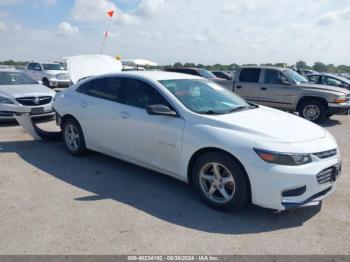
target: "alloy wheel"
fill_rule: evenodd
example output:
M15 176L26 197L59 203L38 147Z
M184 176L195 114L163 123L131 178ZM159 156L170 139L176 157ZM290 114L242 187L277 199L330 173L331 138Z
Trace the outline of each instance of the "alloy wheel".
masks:
M221 164L217 163L209 163L204 166L200 172L200 185L202 190L206 196L208 198L215 202L220 203L226 203L230 201L234 197L236 190L236 184L233 176L230 171L226 167Z

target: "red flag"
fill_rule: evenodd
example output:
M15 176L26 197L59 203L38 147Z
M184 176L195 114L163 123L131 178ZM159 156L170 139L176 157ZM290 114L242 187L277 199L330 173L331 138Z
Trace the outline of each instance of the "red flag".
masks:
M111 10L107 12L107 14L109 17L113 17L114 13L114 10Z

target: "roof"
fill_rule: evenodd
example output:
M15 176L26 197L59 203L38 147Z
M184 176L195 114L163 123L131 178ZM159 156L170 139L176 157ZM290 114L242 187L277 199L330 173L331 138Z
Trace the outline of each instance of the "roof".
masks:
M255 66L251 65L253 66L240 66L240 68L253 68L266 69L285 70L290 69L285 67L269 66L261 66L257 65Z
M176 73L172 72L156 71L126 71L128 72L123 72L114 74L110 74L108 75L119 76L130 76L146 78L156 81L167 80L189 79L204 79L200 77L187 74Z

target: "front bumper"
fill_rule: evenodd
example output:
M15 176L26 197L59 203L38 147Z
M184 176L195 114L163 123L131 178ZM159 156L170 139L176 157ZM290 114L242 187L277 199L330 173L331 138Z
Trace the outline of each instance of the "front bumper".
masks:
M19 114L28 113L31 118L38 118L42 117L53 116L54 114L53 110L52 109L52 102L50 103L45 105L35 106L27 106L15 104L1 104L0 107L0 120L15 120L15 119L14 115ZM39 113L34 111L36 110L34 109L39 109L37 108L42 108Z
M334 103L329 103L328 108L329 113L333 115L350 115L350 102L346 103L342 103L340 104Z
M69 87L71 85L71 81L69 80L53 79L49 79L50 86L53 87Z
M300 166L283 166L270 164L261 160L253 164L246 167L247 172L251 183L252 199L253 204L267 208L274 209L280 211L295 208L317 205L324 199L333 193L336 188L336 182L332 180L322 183L318 183L317 175L322 172L322 171L331 167L339 166L341 161L339 155L323 160L320 159L308 164ZM295 194L283 194L286 192L293 192L294 189Z

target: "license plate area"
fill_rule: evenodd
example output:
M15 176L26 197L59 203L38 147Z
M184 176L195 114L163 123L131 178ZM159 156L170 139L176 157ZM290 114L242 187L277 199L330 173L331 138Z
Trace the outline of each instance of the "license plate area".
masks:
M44 107L35 107L37 108L32 108L31 111L32 114L40 114L44 113Z

